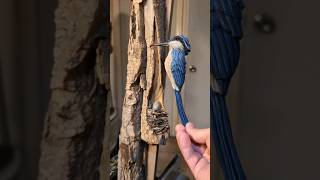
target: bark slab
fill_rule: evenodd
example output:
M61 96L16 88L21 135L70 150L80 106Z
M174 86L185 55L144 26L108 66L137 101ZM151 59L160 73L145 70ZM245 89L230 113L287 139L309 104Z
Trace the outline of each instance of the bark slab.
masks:
M89 0L59 0L55 15L55 23L56 27L54 55L54 66L52 71L51 88L52 92L44 127L41 148L41 155L39 165L39 180L95 180L103 177L99 176L99 170L103 148L103 142L105 135L105 130L107 106L109 99L108 63L109 59L109 35L107 31L111 27L107 25L107 13L108 1L102 0L97 1ZM100 54L96 52L104 51Z

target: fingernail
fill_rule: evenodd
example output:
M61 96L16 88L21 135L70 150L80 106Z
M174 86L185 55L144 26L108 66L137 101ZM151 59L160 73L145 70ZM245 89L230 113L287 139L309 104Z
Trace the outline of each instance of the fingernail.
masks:
M191 128L193 128L194 127L192 123L190 122L189 121L186 125L186 127Z

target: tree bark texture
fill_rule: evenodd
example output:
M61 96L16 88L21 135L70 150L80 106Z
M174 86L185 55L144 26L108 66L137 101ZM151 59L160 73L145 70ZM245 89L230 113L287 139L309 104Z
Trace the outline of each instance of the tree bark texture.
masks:
M44 127L41 148L41 154L39 166L39 179L44 180L82 180L109 179L106 177L101 176L101 167L106 167L108 158L101 163L102 152L108 154L108 146L103 141L109 137L104 135L109 122L108 116L110 96L109 73L109 51L110 39L109 4L109 0L58 0L58 6L55 13L55 22L56 26L54 56L54 66L52 72L51 88L52 92Z
M118 171L118 179L130 180L137 179L146 179L146 174L144 165L144 154L146 143L151 144L159 144L160 140L164 138L164 136L168 137L169 130L159 135L155 134L153 129L147 124L147 115L148 109L151 109L153 102L158 101L163 107L163 98L165 78L165 74L162 61L164 60L166 54L164 49L160 48L151 48L150 45L157 42L162 42L166 41L167 24L166 21L166 8L165 1L161 0L132 0L132 5L130 19L130 31L128 49L128 56L127 75L126 90L123 104L122 117L122 124L120 132Z
M130 16L130 25L128 51L127 78L125 89L126 89L123 103L122 116L122 123L119 136L118 173L118 179L131 180L140 179L144 179L143 164L143 160L144 144L141 140L140 131L141 108L143 96L143 91L145 88L145 74L146 58L147 54L146 49L146 42L144 36L144 2L135 0L136 1L132 1L132 8Z

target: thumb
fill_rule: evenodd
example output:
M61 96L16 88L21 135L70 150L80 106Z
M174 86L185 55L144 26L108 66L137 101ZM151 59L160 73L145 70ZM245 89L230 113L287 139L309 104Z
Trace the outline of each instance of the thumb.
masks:
M186 130L189 135L194 142L201 144L206 144L210 142L206 142L209 140L210 133L210 129L208 128L204 129L200 129L194 128L193 124L191 123L187 123L186 128Z

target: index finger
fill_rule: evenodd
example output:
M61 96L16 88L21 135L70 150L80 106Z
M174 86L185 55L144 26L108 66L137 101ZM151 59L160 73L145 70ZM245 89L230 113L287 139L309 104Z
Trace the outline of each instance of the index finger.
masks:
M198 163L201 158L201 154L195 151L194 151L189 135L186 133L185 128L177 125L176 128L176 138L181 152L186 162L191 170L194 171L195 168L197 163Z

